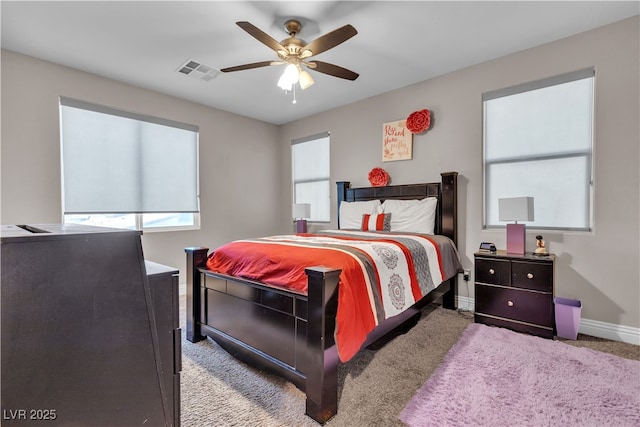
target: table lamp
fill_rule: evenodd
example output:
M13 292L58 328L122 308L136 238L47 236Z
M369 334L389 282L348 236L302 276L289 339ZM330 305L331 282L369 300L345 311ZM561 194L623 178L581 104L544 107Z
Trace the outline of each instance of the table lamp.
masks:
M502 198L498 200L499 218L500 221L515 221L515 223L510 223L506 225L507 239L507 253L521 254L525 254L525 244L526 230L524 224L518 224L518 221L534 221L534 216L533 197L516 197L514 198Z
M310 218L310 204L304 203L299 204L293 204L292 209L292 216L296 222L297 226L297 233L307 233L307 223L306 218Z

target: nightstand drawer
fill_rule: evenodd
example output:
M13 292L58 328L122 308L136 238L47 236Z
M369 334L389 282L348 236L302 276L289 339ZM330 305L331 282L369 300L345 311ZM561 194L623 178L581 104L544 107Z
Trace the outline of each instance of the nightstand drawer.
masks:
M510 283L510 262L507 260L492 259L484 258L475 258L475 280L482 283L502 285L508 286Z
M531 289L546 292L552 292L553 282L553 265L523 261L517 261L513 260L511 265L512 277L511 285L515 287L527 289Z
M553 298L551 294L540 293L531 291L477 284L475 290L476 290L475 301L475 312L479 314L483 314L505 318L538 325L542 326L553 327Z

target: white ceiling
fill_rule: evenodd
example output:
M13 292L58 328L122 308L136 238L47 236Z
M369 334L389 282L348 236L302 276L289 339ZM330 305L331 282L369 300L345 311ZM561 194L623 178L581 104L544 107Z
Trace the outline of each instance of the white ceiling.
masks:
M639 1L530 1L461 2L453 1L317 1L276 2L256 1L43 1L3 1L1 5L1 42L3 48L239 114L277 124L285 123L518 51L556 40L639 14ZM190 59L217 69L259 61L277 60L276 54L236 25L235 21L249 21L279 41L288 37L282 25L292 16L304 23L299 37L308 42L347 23L353 25L359 34L342 44L313 58L350 69L361 75L356 81L348 81L311 71L316 83L305 91L297 90L297 104L275 85L284 66L274 66L221 74L207 82L178 73L177 69Z

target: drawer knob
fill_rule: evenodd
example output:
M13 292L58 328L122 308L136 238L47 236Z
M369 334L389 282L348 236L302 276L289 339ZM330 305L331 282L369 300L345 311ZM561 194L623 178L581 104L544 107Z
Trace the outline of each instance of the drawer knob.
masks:
M535 276L531 273L528 273L527 276L528 279L533 279L534 277Z
M495 270L493 269L489 269L488 273L489 271L489 275L490 273L491 275L495 274Z
M509 300L508 302L507 300L507 304L509 307L513 307L514 305L514 303L513 302Z

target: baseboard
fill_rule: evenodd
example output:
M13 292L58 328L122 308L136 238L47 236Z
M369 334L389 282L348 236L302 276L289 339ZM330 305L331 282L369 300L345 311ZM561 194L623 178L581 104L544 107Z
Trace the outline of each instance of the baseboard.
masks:
M617 325L593 320L587 319L581 319L578 332L582 334L617 341L638 345L640 345L640 329L622 325Z
M640 345L640 328L636 328L622 325L618 325L589 319L581 318L578 332L585 335L633 344ZM475 311L475 303L473 298L458 296L456 298L458 309L471 311Z
M460 310L473 312L475 308L475 306L474 299L472 298L460 296L456 296L456 304L458 309Z

